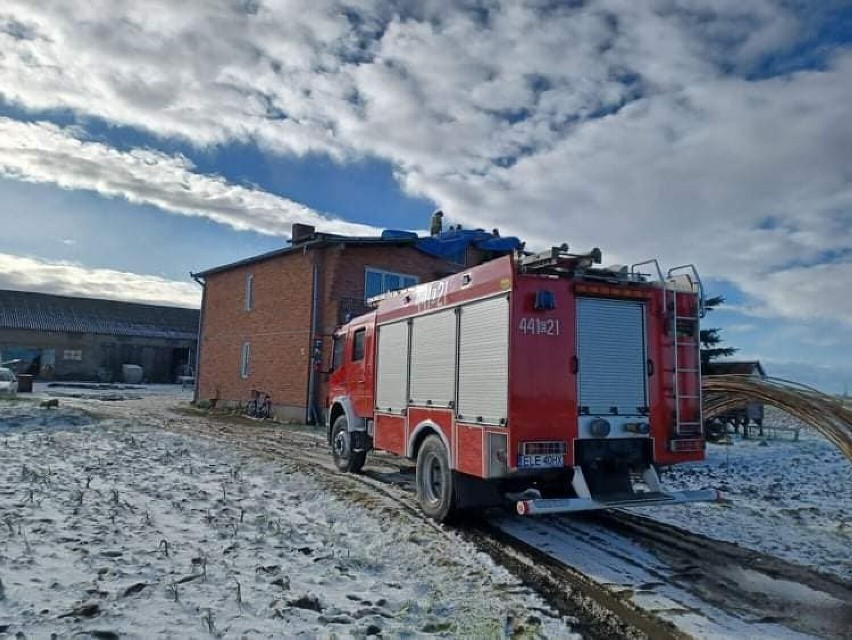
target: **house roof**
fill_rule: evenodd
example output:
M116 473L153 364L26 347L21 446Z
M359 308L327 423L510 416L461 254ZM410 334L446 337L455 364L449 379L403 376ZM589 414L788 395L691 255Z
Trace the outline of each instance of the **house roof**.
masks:
M307 240L238 261L215 267L190 275L194 278L205 278L211 275L244 266L261 262L308 249L314 249L341 244L361 246L370 245L399 246L414 246L418 239L415 233L405 237L372 237L344 236L326 233L313 233Z
M30 292L7 290L0 290L0 329L11 329L40 331L101 334L123 336L186 339L196 339L199 319L199 310L194 309L149 305L98 299L81 298Z
M446 259L448 255L471 245L487 251L502 253L506 253L522 246L519 240L513 237L499 238L480 229L471 231L453 230L446 231L436 236L419 237L416 233L403 231L385 230L381 236L348 236L318 232L314 232L299 242L269 252L191 274L192 278L205 278L211 275L272 259L300 251L338 245L368 246L372 245L391 246L408 246L433 256Z
M715 361L708 364L708 375L758 375L765 377L766 373L759 361Z

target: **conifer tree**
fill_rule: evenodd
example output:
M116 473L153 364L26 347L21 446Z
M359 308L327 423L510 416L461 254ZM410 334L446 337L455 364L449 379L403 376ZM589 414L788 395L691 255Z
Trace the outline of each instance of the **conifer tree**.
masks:
M702 374L708 373L708 367L713 360L724 357L730 357L739 350L731 347L720 346L723 341L719 328L708 328L706 329L701 329L699 337L701 345L700 354ZM710 312L725 302L725 298L721 295L717 295L709 298L705 300L705 309Z

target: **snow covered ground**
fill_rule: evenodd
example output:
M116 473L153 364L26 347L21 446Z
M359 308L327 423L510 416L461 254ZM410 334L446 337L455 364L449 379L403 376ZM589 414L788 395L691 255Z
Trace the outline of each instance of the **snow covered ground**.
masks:
M64 382L35 382L33 386L33 397L78 398L105 401L122 401L158 397L170 397L178 401L189 401L193 397L193 388L175 384L144 384L134 385L118 383L86 383Z
M60 399L60 410L39 408L38 403L0 401L0 640L22 631L28 638L98 633L95 637L331 637L420 637L430 635L501 639L507 627L521 626L523 637L572 637L570 621L556 619L542 601L475 548L377 498L331 493L314 477L296 471L286 462L235 451L224 443L159 430L168 409L186 396L177 386L160 389L128 390L124 400L95 391ZM799 439L735 440L732 445L709 445L707 462L675 468L663 478L668 489L715 487L725 492L725 502L640 510L643 514L715 538L724 539L852 581L852 466L828 441L804 428ZM784 427L791 421L782 414L768 412L767 422ZM612 548L600 556L602 568L620 561ZM55 390L36 388L40 400Z
M427 527L392 506L365 508L354 501L330 495L315 479L292 470L284 463L237 452L221 443L164 432L138 418L115 418L95 421L79 410L41 408L29 402L1 403L0 411L0 639L22 632L28 637L137 637L141 638L252 637L358 638L377 634L401 638L437 635L501 639L508 628L518 637L575 637L567 621L554 617L542 601L481 552L436 528Z
M638 513L714 538L728 541L850 580L852 576L852 465L838 449L819 434L777 410L767 409L765 424L780 427L801 427L799 441L793 441L789 431L764 440L755 437L745 440L735 435L731 445L709 444L705 462L674 467L663 478L663 484L670 489L713 487L723 491L724 501L712 504L699 503L666 507L635 509Z

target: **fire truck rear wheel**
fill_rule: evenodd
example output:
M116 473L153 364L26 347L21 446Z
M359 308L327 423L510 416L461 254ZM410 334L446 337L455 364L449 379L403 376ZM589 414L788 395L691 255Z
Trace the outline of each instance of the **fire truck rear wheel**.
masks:
M348 422L345 415L341 415L335 421L332 428L331 447L332 445L332 454L335 464L340 471L354 473L358 473L362 468L365 462L366 456L366 451L358 452L352 452L352 440L348 428Z
M417 497L422 509L426 515L440 522L450 519L455 514L453 476L446 449L438 436L431 435L426 437L417 455L416 476Z

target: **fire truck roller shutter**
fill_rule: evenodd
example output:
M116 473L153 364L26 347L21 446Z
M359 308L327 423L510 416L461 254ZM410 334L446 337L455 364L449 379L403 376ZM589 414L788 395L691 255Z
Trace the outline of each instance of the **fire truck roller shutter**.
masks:
M455 391L456 343L457 319L454 308L412 319L410 400L412 404L420 406L451 407L454 400Z
M407 406L408 390L409 326L408 321L378 326L378 336L376 388L376 410L385 412L402 413Z
M509 308L508 296L503 296L465 305L460 308L459 362L458 373L458 418L466 422L492 424L505 424L507 415L508 374Z
M600 434L586 433L586 427L599 416L603 416L613 427L609 435L620 438L626 435L623 424L644 417L640 409L647 406L647 362L645 332L645 304L637 301L588 298L577 298L578 397L580 406L587 409L580 418L581 438Z

